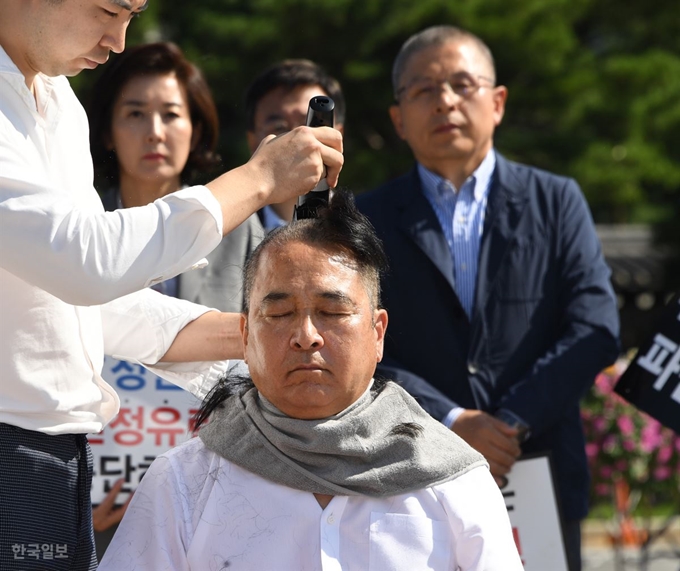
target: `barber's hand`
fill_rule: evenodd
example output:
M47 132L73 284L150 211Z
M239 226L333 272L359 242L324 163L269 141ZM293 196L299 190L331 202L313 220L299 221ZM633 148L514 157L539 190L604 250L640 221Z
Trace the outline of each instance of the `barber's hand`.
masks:
M491 473L500 487L504 482L504 477L511 469L516 460L520 456L521 451L517 438L518 430L482 411L468 409L461 413L454 423L451 429L485 457L489 464Z
M338 130L328 127L319 127L313 128L302 126L279 136L268 135L260 144L246 166L253 170L253 175L259 178L265 189L269 189L270 193L267 203L279 203L306 193L312 190L324 176L324 166L327 170L325 176L330 188L334 188L337 184L339 175L344 159L342 154L343 146L342 135Z
M94 530L100 532L106 530L115 524L121 521L132 498L133 493L124 504L118 508L114 507L116 499L126 480L122 478L115 482L112 488L102 502L95 508L93 508L92 517Z

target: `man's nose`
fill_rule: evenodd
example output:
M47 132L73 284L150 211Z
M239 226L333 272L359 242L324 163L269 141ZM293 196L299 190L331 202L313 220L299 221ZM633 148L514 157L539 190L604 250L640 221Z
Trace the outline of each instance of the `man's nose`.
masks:
M315 325L311 316L307 315L302 317L295 327L295 331L291 337L291 344L293 348L302 350L317 349L323 346L324 342L323 338Z
M129 21L120 22L116 21L112 23L111 28L108 28L100 41L100 45L116 53L121 53L124 49L125 45L126 31L129 24Z
M436 94L438 108L449 109L455 106L462 99L460 95L456 94L448 80L443 82L438 87Z

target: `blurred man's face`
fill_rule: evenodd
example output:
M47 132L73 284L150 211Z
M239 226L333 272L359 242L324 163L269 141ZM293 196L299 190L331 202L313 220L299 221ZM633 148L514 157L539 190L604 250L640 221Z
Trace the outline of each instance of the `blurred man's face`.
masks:
M429 169L440 174L446 173L445 165L453 163L477 167L492 146L494 129L502 120L507 92L505 87L493 87L493 71L489 62L471 40L451 40L443 44L426 48L414 54L406 63L398 88L398 103L390 108L390 114L397 132L410 146L417 160ZM473 87L465 94L467 82Z
M147 0L63 0L59 3L46 0L32 0L24 5L31 23L32 32L23 43L21 61L15 62L24 74L34 76L39 72L50 76L63 75L74 76L84 69L92 69L107 61L110 52L121 52L124 48L126 30L133 16L145 7Z
M337 414L357 400L367 388L382 354L387 315L385 311L374 308L364 281L346 255L293 241L281 247L272 247L264 252L259 263L250 298L249 312L241 321L245 357L254 383L262 395L288 416L304 419L321 419Z
M264 137L271 134L278 135L289 131L295 128L306 124L309 101L317 95L328 96L321 86L317 85L310 86L299 86L289 91L283 87L278 87L269 92L258 102L254 116L254 129L246 133L251 154L255 150ZM336 125L337 129L342 130L340 125Z

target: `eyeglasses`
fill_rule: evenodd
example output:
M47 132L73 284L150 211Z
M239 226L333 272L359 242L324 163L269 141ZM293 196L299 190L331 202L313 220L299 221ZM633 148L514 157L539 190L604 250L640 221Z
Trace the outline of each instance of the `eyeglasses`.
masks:
M464 99L468 99L474 95L479 89L483 87L478 80L489 82L492 88L495 82L490 78L479 75L472 75L466 72L459 72L451 75L448 79L438 80L431 78L417 77L410 82L396 90L395 95L397 102L405 101L410 103L415 102L431 102L438 98L442 88L446 85L457 95Z

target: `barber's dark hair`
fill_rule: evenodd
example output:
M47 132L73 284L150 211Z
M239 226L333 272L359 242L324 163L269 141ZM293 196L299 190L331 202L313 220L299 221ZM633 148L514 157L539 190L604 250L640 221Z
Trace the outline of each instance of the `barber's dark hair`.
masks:
M260 100L276 88L282 87L288 92L299 87L319 85L335 103L335 124L345 124L345 102L341 87L338 81L327 73L323 68L311 60L303 59L287 59L271 66L258 75L245 90L244 101L246 114L247 130L253 131L255 127L255 114Z
M480 52L488 61L492 75L491 79L495 82L496 78L494 58L490 49L477 35L465 30L454 26L440 25L427 28L409 37L402 46L395 59L392 70L392 80L395 97L401 86L400 82L407 64L416 53L433 46L438 46L450 41L464 40L471 41L476 45Z
M215 153L219 132L219 122L216 107L209 87L198 67L189 61L178 46L170 42L158 42L128 48L107 66L93 87L88 113L90 124L90 143L96 178L106 188L117 187L119 183L119 164L114 151L110 150L112 115L114 105L124 86L131 80L139 76L149 76L174 74L185 91L194 133L198 133L199 137L192 149L181 175L181 182L189 185L197 174L211 170L220 164L220 157Z
M349 190L336 189L328 206L319 208L317 218L307 218L294 221L267 234L246 262L243 272L244 314L248 314L250 299L255 279L263 253L274 247L280 247L288 243L297 242L314 245L344 254L356 265L357 270L364 280L374 306L380 307L380 279L387 270L388 262L382 244L369 220L356 208L353 195Z

